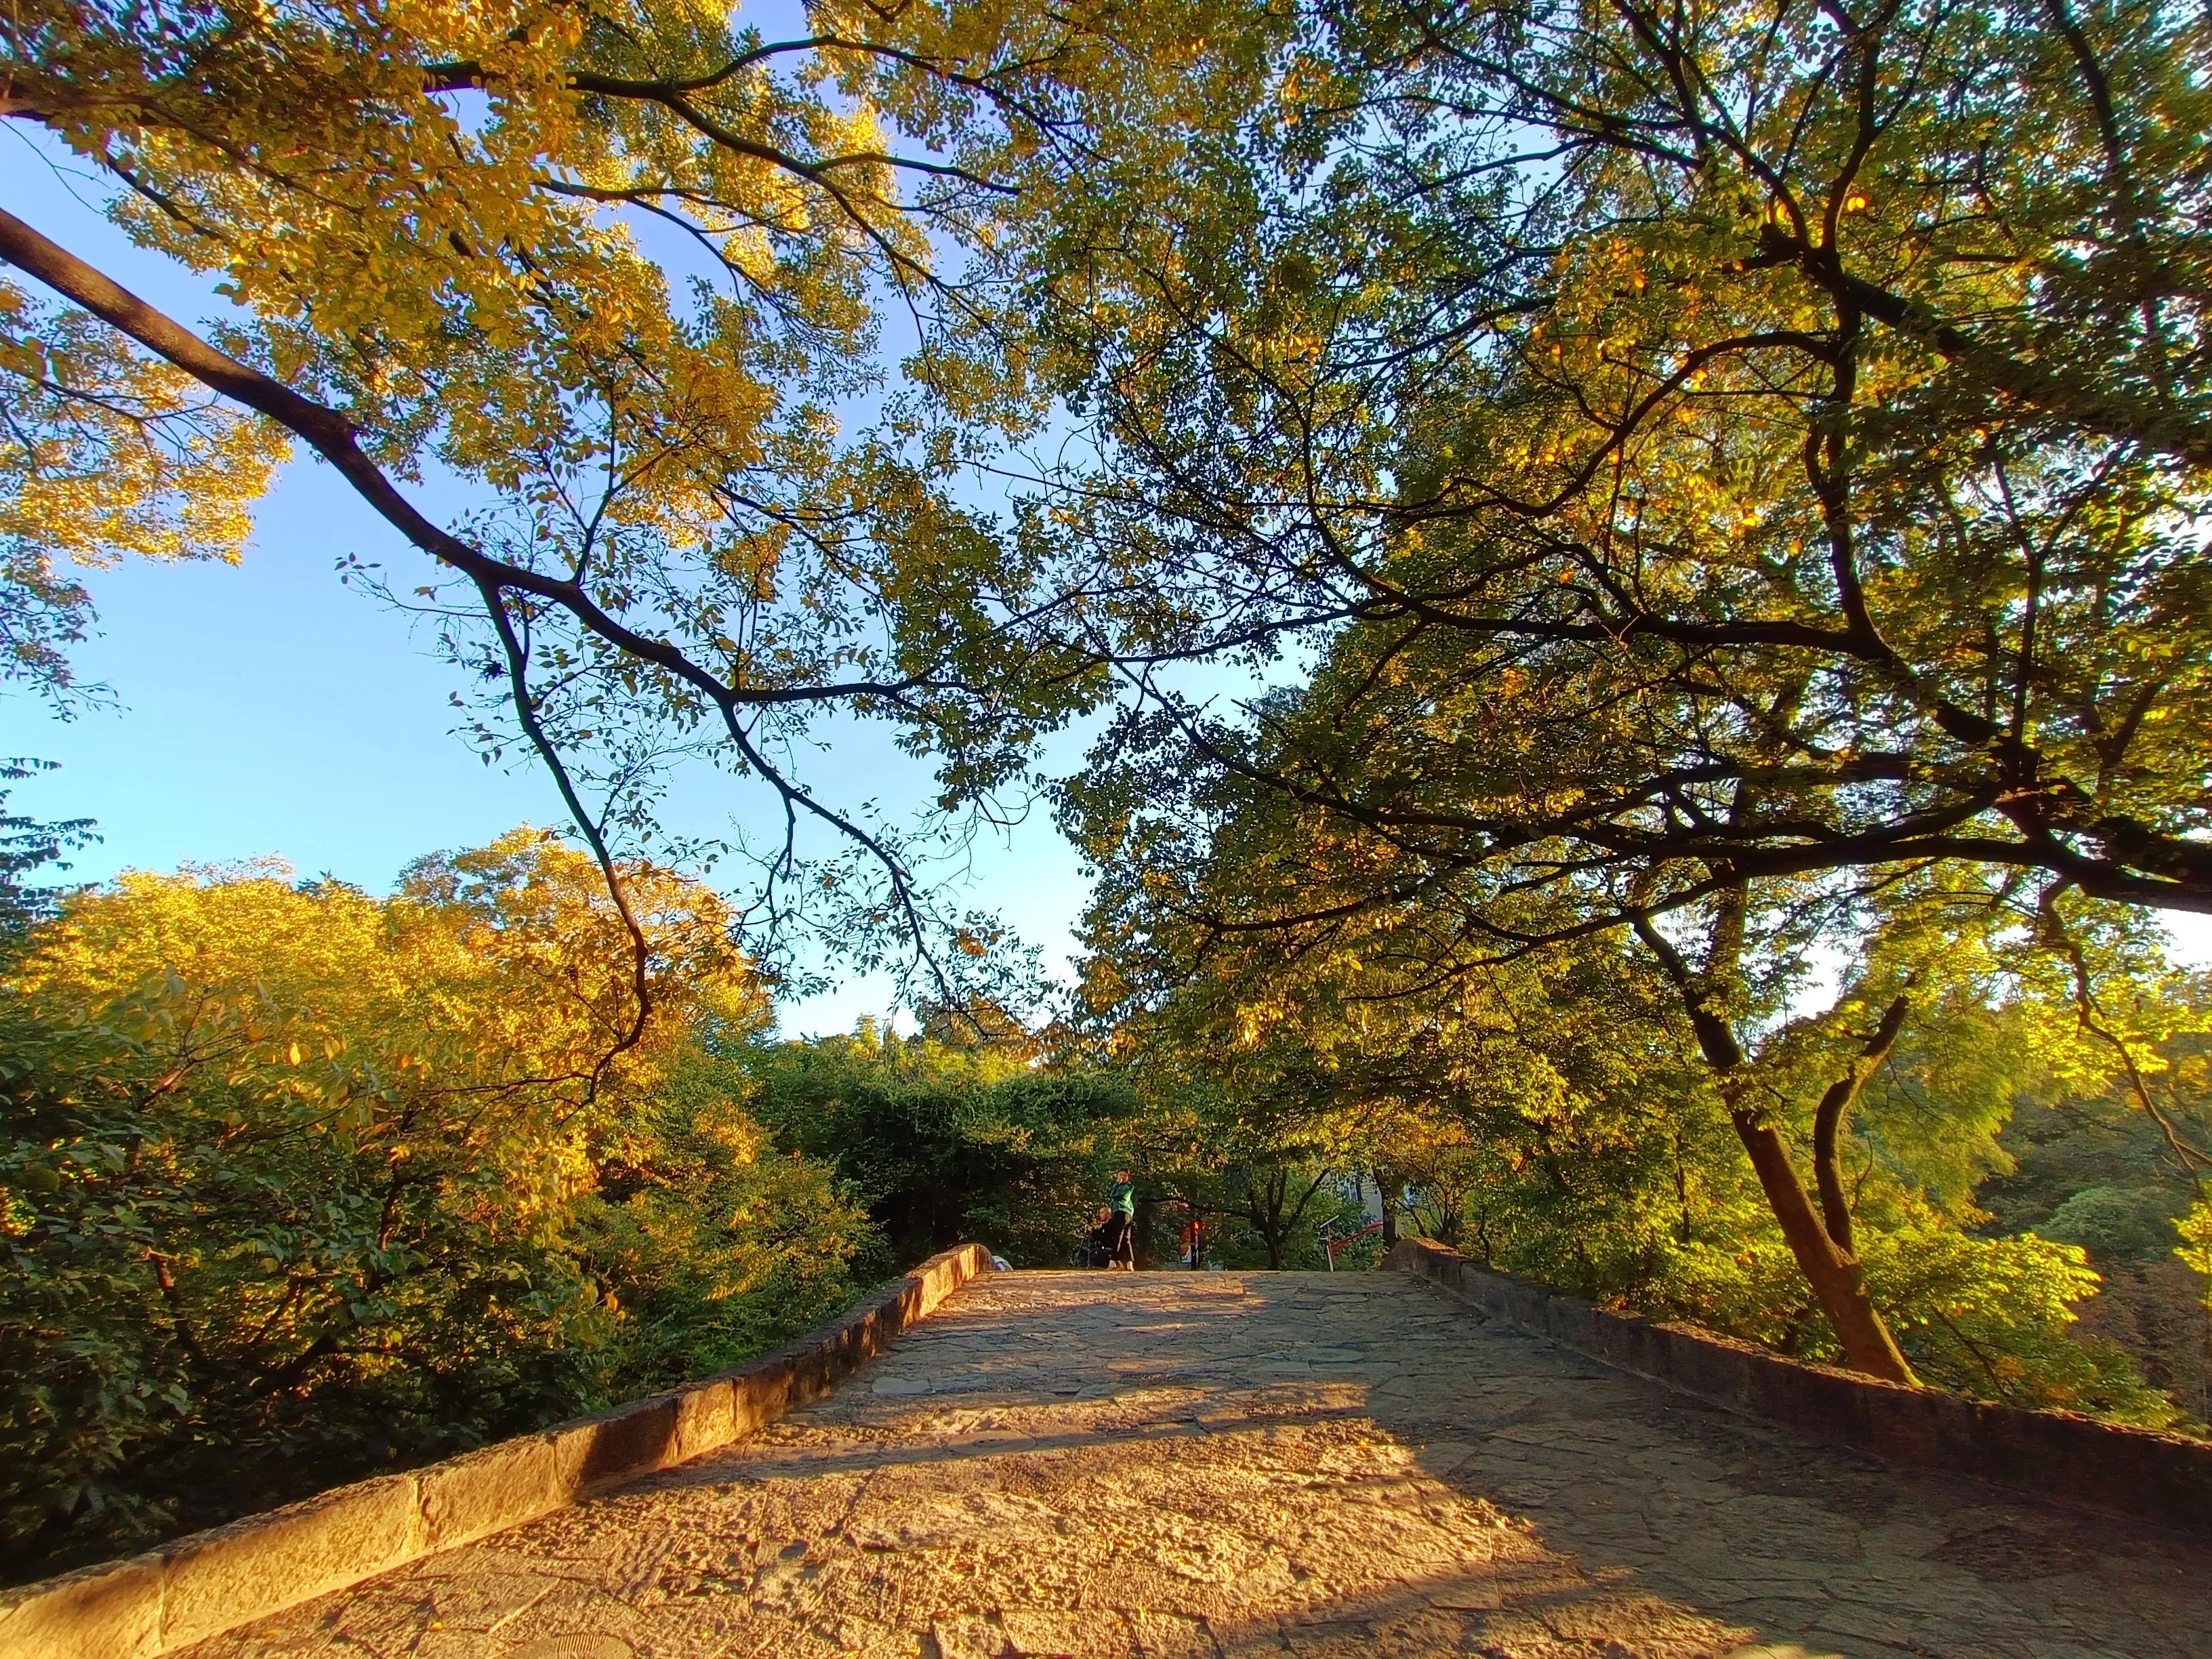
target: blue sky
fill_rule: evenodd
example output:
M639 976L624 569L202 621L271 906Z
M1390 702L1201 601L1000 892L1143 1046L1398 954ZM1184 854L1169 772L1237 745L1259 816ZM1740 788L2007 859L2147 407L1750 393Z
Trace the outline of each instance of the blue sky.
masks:
M83 575L100 612L100 634L73 653L79 677L112 688L113 702L59 722L33 696L0 695L0 754L54 760L62 769L19 786L11 805L34 817L96 818L103 841L76 858L72 879L101 880L118 871L279 856L305 875L327 873L382 891L408 860L425 852L481 844L517 823L564 824L567 817L549 779L532 765L492 769L454 734L453 673L436 658L428 628L340 583L333 566L349 554L384 563L395 589L404 593L431 568L324 465L295 461L258 514L255 538L242 565L128 563ZM225 304L186 274L140 252L81 200L44 149L13 132L0 140L10 210L173 313L198 321ZM980 843L958 904L994 909L1062 971L1085 893L1077 860L1041 808L1013 832ZM930 795L927 768L898 754L884 733L845 723L807 767L808 781L842 805L873 798L896 815ZM708 836L772 822L757 788L700 766L678 781L667 814L676 832ZM890 991L884 981L860 981L781 1011L791 1034L848 1030L861 1014L884 1012Z

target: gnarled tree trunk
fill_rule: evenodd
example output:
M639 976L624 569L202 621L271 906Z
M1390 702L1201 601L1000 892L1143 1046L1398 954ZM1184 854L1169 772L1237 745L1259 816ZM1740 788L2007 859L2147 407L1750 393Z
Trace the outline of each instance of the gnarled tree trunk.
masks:
M1746 1058L1731 1027L1707 999L1707 977L1692 972L1680 953L1644 917L1633 925L1680 994L1705 1060L1717 1076L1729 1115L1799 1268L1826 1315L1850 1368L1886 1381L1916 1386L1918 1380L1873 1303L1856 1254L1837 1154L1843 1119L1900 1033L1908 1006L1905 996L1898 997L1845 1075L1826 1091L1815 1117L1815 1167L1822 1202L1817 1206L1796 1170L1786 1141L1765 1113L1748 1099ZM1708 973L1732 965L1741 939L1724 916L1715 945L1716 962L1708 964Z

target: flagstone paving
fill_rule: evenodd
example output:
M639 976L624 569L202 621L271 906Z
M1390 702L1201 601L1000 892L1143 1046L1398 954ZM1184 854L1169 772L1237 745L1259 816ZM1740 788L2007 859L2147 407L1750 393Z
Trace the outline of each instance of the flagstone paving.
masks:
M510 1532L314 1601L198 1647L193 1659L353 1655L386 1659L797 1659L837 1655L980 1659L1240 1659L1260 1655L1377 1659L1466 1654L1503 1659L1717 1659L1717 1656L1935 1656L1938 1659L2180 1659L2212 1651L2212 1546L1885 1465L1699 1406L1478 1314L1421 1280L1387 1273L1008 1273L979 1279L834 1395L744 1443Z

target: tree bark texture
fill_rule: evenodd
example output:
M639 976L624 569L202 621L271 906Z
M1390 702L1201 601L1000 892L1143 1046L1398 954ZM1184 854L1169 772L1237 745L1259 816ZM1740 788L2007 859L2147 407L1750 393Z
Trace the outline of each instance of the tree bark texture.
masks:
M1733 973L1741 948L1741 912L1725 905L1715 929L1713 958L1705 976L1693 972L1677 949L1644 916L1634 920L1634 930L1678 989L1704 1058L1718 1080L1731 1121L1800 1270L1826 1315L1850 1368L1883 1380L1915 1387L1918 1380L1878 1312L1864 1284L1863 1267L1850 1247L1832 1235L1795 1167L1787 1143L1765 1113L1745 1101L1747 1058L1729 1022L1707 998L1708 976L1714 969ZM1902 1030L1905 1000L1899 996L1844 1079L1829 1091L1821 1105L1827 1124L1824 1197L1831 1185L1845 1241L1850 1237L1848 1210L1835 1166L1835 1152L1843 1113Z
M1918 1380L1871 1301L1858 1259L1831 1237L1796 1171L1784 1138L1759 1113L1735 1109L1730 1117L1796 1261L1829 1318L1850 1367L1881 1379L1915 1386Z

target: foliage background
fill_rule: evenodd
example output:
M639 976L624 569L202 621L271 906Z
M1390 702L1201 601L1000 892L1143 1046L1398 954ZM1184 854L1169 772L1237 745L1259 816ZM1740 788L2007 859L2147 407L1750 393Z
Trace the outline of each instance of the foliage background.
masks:
M518 830L483 851L421 860L388 901L269 866L130 878L66 899L18 934L0 1016L0 1443L11 1472L0 1516L9 1570L21 1574L100 1557L382 1468L403 1467L737 1361L816 1322L854 1295L854 1264L876 1247L866 1211L823 1164L778 1152L706 1056L712 1043L763 1026L768 1007L712 891L644 866L626 872L651 927L655 1003L641 1044L608 1061L632 996L620 926L591 860L538 831Z

